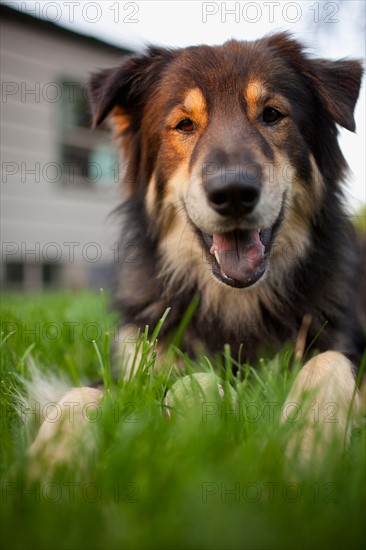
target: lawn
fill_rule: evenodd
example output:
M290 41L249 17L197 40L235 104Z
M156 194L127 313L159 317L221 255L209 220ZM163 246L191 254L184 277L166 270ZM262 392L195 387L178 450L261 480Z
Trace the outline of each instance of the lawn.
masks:
M169 408L164 407L165 393L187 372L211 372L212 365L208 357L192 363L175 349L160 372L154 372L153 326L143 338L142 347L145 357L134 380L111 382L109 378L109 347L117 337L117 316L108 312L108 300L96 292L5 295L2 300L1 377L1 540L5 549L227 549L353 549L365 547L365 427L353 431L350 448L341 454L332 447L324 450L324 462L302 465L300 455L286 461L284 450L289 437L298 427L292 416L280 423L281 409L295 374L291 368L291 348L269 362L262 361L254 368L244 364L234 376L231 369L236 362L227 350L218 370L224 395L219 395L214 383L204 394L194 380L182 400L168 402ZM45 463L41 465L40 475L31 474L26 449L34 430L32 409L16 413L23 378L28 376L35 364L42 372L64 375L71 386L104 379L109 391L100 406L90 413L90 436L98 443L93 452L83 451L70 466L60 468L50 474Z

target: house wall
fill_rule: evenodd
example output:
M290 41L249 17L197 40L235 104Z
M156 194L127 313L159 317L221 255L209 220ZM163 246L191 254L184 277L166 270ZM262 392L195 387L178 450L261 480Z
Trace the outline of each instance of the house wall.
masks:
M119 200L119 190L117 182L106 189L95 189L91 186L83 188L64 183L65 172L69 169L63 165L61 154L63 103L61 79L85 84L91 72L101 67L111 66L119 62L124 53L106 45L81 40L79 36L42 29L30 22L26 24L12 18L1 22L1 74L2 86L1 109L1 208L2 276L4 287L21 286L25 289L37 289L47 284L42 270L45 263L55 267L51 282L55 286L79 287L91 285L97 286L108 280L118 228L114 221L108 221L108 216ZM23 264L23 282L12 281L6 266L8 264ZM102 133L100 140L109 143L109 136ZM85 129L85 140L89 131Z

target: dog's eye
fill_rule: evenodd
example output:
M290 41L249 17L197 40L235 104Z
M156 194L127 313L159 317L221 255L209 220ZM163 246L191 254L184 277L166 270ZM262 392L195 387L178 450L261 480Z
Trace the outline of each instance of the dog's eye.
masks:
M275 122L284 117L283 116L277 109L270 107L266 107L263 111L262 115L262 119L266 124L270 124Z
M192 120L188 118L186 118L182 120L176 125L175 129L187 133L193 132L195 128L195 126Z

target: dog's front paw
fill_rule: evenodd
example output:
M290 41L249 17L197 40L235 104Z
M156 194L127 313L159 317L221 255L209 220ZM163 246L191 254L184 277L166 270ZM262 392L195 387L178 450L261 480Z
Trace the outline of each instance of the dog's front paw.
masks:
M58 403L53 403L44 408L46 412L36 438L28 450L29 460L29 476L34 477L48 477L60 466L70 467L74 465L81 468L89 456L95 451L97 443L93 427L96 413L100 411L100 401L103 394L101 390L87 387L70 389Z
M345 356L338 352L330 351L321 354L308 361L299 373L282 409L282 421L291 423L293 432L287 445L286 450L287 457L292 460L296 457L303 465L311 462L320 463L329 449L341 453L344 448L348 446L352 427L360 410L360 398L356 388L356 383L352 371L352 364Z

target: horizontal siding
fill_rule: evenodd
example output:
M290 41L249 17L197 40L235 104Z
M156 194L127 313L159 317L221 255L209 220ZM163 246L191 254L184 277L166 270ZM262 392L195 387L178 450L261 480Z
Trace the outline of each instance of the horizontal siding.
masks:
M6 162L19 163L19 160L31 165L38 161L46 165L49 160L49 156L43 151L38 149L33 152L28 149L22 151L21 157L20 158L19 146L11 147L8 143L2 146L1 151L1 162L4 163Z
M21 153L24 150L28 150L34 153L40 150L47 154L50 160L54 161L58 161L58 151L57 147L59 142L57 133L54 128L50 125L40 123L38 127L28 126L18 126L7 124L3 124L1 130L1 137L2 143L6 143L7 146L11 148L18 148L19 152L19 160L23 159ZM7 160L2 157L2 161Z
M11 177L5 170L2 175L2 206L6 205L6 200L19 200L20 209L24 204L24 200L37 201L32 207L33 211L37 210L37 204L40 205L37 212L40 216L35 219L41 219L43 215L44 210L50 208L48 201L54 202L56 207L63 205L65 208L65 200L68 206L77 205L79 216L83 214L85 221L89 215L90 207L94 205L104 208L103 203L110 203L113 208L120 199L120 188L117 184L107 189L97 189L75 186L71 182L66 186L61 182L53 183L46 181L41 177L39 183L34 176L30 175L23 179L20 172ZM10 171L13 167L11 166L7 169ZM52 223L52 216L49 222Z
M36 98L30 93L22 100L21 91L2 99L1 120L1 145L2 169L5 163L25 164L27 169L32 169L38 161L42 168L51 162L61 163L59 156L62 137L59 123L62 112L60 102L46 101L42 94L48 83L59 83L65 78L73 82L86 82L90 73L100 67L113 66L123 57L121 53L73 40L68 36L53 35L49 32L21 25L1 22L1 74L2 82L18 85L20 91L22 86L27 90L33 89L36 83L40 83L40 95ZM2 241L16 243L20 246L23 242L28 250L37 242L42 246L53 241L61 244L65 242L81 242L80 247L75 249L75 261L82 261L81 247L90 242L97 242L103 250L102 262L110 260L112 252L107 249L115 240L119 225L109 220L108 216L118 202L118 186L108 190L83 189L63 186L62 181L54 183L44 181L41 175L39 184L30 173L22 184L19 170L13 177L8 176L6 183L2 173L1 192L1 218ZM66 252L60 260L67 264L68 260ZM86 132L85 143L89 140Z
M42 247L51 242L56 242L66 252L60 260L67 263L68 259L66 254L67 248L63 243L69 242L80 243L74 250L81 252L81 248L89 243L94 242L98 244L103 252L102 261L109 261L111 253L108 248L116 241L117 227L112 225L108 217L115 204L115 201L107 201L69 200L65 199L57 201L44 199L40 205L38 201L7 197L2 202L1 210L2 214L2 244L15 243L18 247L18 252L12 259L21 259L22 242L28 251L35 248L37 242ZM82 219L79 218L82 212Z
M18 126L28 126L36 129L43 125L49 131L53 130L49 123L49 117L53 118L52 114L50 114L50 108L48 104L44 102L34 103L20 101L14 97L8 97L6 102L3 102L1 106L1 117L2 123Z

